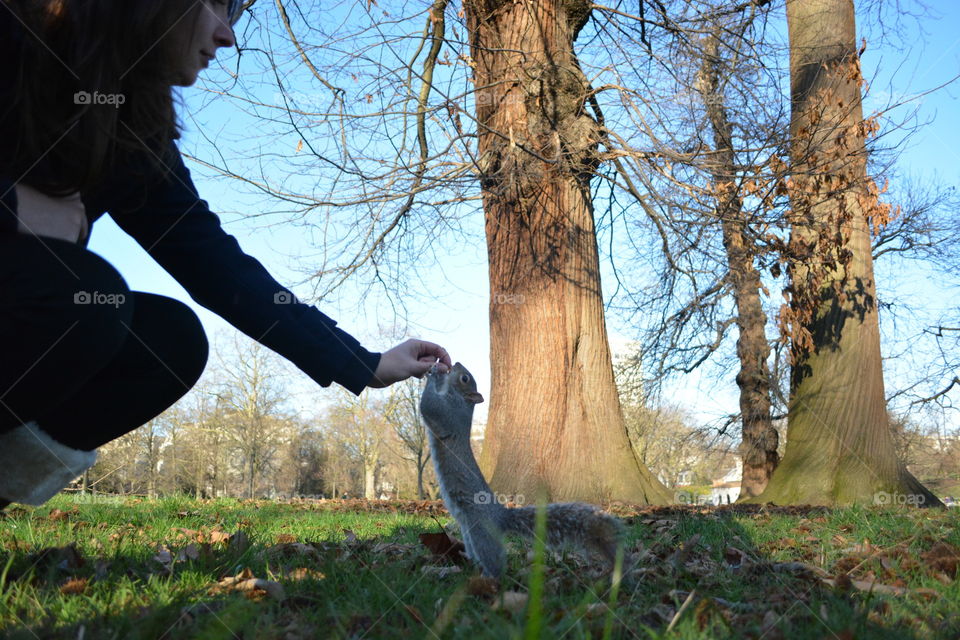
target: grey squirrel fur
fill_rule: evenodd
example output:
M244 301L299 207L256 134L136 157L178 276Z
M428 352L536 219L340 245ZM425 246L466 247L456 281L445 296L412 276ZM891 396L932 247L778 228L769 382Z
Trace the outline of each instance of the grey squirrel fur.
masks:
M444 503L460 527L468 558L479 564L486 575L498 579L503 571L506 559L502 540L504 532L516 533L532 539L535 531L536 506L508 508L499 503L479 469L470 446L470 433L474 406L483 401L472 375L458 361L449 373L439 373L435 367L429 372L420 403L420 411L426 423L429 443ZM602 512L598 507L584 503L549 503L546 516L547 544L553 546L571 544L578 548L598 554L609 569L613 568L617 545L622 536L623 527L619 520Z

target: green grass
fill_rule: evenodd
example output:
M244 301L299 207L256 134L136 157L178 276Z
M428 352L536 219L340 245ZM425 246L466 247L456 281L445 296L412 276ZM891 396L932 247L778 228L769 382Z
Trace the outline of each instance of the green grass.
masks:
M198 501L180 497L155 500L60 496L39 509L9 508L0 521L0 637L21 638L450 638L814 638L948 638L960 636L960 578L949 558L938 560L929 553L941 541L960 548L960 509L934 511L897 508L806 509L614 508L629 524L623 580L616 591L585 558L548 552L535 568L527 557L532 547L512 540L508 571L498 588L506 607L470 566L445 575L440 571L451 565L419 544L418 533L435 532L450 519L433 503L366 504L362 501L280 504L267 501ZM216 587L220 580L244 571L283 586L282 600L261 591L240 592ZM849 586L848 577L901 588L896 594L871 593ZM212 531L244 532L248 538L210 543ZM841 580L836 587L825 584L817 574L787 563L802 563ZM165 564L155 559L161 547L181 560Z

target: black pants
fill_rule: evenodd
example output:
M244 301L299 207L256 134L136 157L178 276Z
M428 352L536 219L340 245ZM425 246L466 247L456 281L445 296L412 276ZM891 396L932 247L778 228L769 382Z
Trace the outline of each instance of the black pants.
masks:
M176 300L148 293L130 291L122 277L106 260L79 246L63 241L18 234L0 234L0 434L32 420L57 441L75 449L92 450L142 425L172 405L194 385L204 369L208 354L208 340L194 311Z

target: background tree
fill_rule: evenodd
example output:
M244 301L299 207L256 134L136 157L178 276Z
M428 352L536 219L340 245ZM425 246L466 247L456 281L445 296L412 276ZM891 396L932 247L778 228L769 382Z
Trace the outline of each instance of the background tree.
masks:
M222 398L231 448L243 459L243 471L247 497L251 499L255 495L258 476L271 466L275 454L283 441L287 415L282 412L283 393L278 377L279 366L276 357L259 344L248 340L240 340L238 334L234 342L236 358L222 364L223 384L219 391Z
M402 446L399 455L413 464L416 471L416 489L418 499L425 499L427 495L424 480L430 460L430 453L425 426L419 411L419 403L421 391L421 382L416 379L410 379L392 387L388 403L388 410L385 416L394 431Z
M360 466L363 492L365 498L375 500L378 496L377 475L384 457L390 426L385 417L387 404L382 400L374 400L367 393L356 398L343 391L339 402L330 408L324 421L324 427L335 442Z
M879 204L877 187L867 178L864 140L872 125L862 115L860 88L862 83L855 37L854 7L851 0L813 0L786 3L791 51L792 136L789 193L793 207L791 282L791 308L784 314L792 326L793 354L788 441L783 461L759 500L781 503L841 504L873 501L878 492L923 495L925 504L938 504L939 500L915 479L897 458L886 410L870 229L885 224L890 208Z

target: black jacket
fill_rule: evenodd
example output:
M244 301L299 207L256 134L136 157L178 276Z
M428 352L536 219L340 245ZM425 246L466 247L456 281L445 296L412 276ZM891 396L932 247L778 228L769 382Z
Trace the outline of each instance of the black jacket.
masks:
M92 232L93 222L106 213L180 283L197 303L219 315L245 334L289 360L323 387L336 382L358 395L370 380L379 362L380 354L368 351L333 321L314 307L301 303L272 277L258 261L244 253L234 237L224 231L217 216L209 210L207 202L200 198L178 149L172 141L172 173L165 179L132 179L138 160L134 158L95 191L81 193ZM0 233L16 233L16 199L13 187L18 176L0 175ZM0 67L15 64L2 50L20 35L21 30L5 6L0 3ZM9 102L2 98L11 91L10 74L0 69L0 120L11 115L2 111Z

